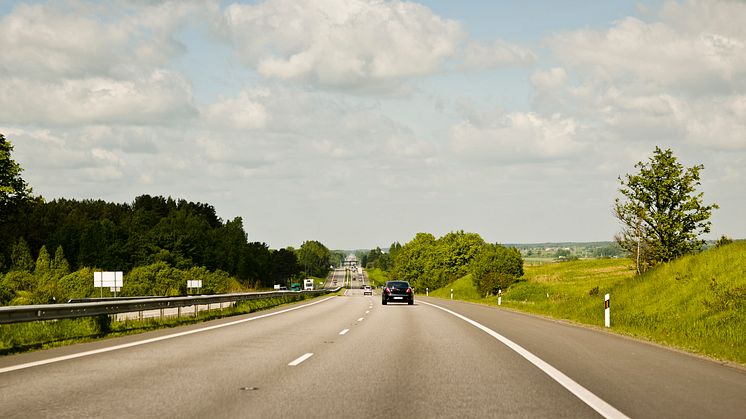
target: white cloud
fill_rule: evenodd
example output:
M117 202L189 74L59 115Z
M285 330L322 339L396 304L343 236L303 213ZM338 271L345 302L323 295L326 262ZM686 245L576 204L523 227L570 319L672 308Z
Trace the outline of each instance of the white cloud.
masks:
M365 90L375 86L387 89L405 79L448 71L453 64L460 69L486 69L506 65L533 63L535 55L527 49L499 40L489 43L469 42L460 22L439 17L426 7L413 2L356 0L270 0L253 5L233 4L225 10L226 29L237 46L241 60L267 78L315 83L321 85Z
M537 60L537 56L530 50L507 42L503 40L497 40L490 43L472 41L468 43L463 52L463 61L462 68L473 70L485 70L508 65L527 65L532 64Z
M14 105L0 107L0 119L20 124L57 124L61 125L121 123L126 124L164 124L196 116L196 111L192 104L191 88L189 82L180 75L171 71L157 70L145 76L124 80L99 77L80 79L67 79L49 83L19 78L0 78L0 102Z
M536 91L535 105L545 113L558 112L577 118L595 126L599 131L598 139L622 143L633 142L687 146L701 146L714 150L746 150L744 131L743 102L746 95L746 13L746 3L729 1L689 1L684 3L666 2L656 20L648 22L632 17L619 20L606 30L584 29L558 34L547 42L564 67L537 72L530 78Z
M126 3L109 2L105 4L78 2L65 4L53 3L30 5L20 4L0 20L0 48L3 52L0 74L5 77L21 77L38 80L53 81L64 77L77 79L94 77L123 78L167 64L171 59L184 53L186 47L172 36L175 30L198 11L209 12L213 9L196 3L170 1L141 7L134 7Z
M630 83L636 83L653 89L674 88L691 95L708 94L713 91L726 91L736 85L742 87L746 86L746 33L735 34L709 31L718 29L709 27L688 28L686 32L667 22L657 22L649 23L630 17L617 22L611 29L605 31L589 30L574 31L558 35L550 41L550 45L563 62L579 71L606 82L623 80ZM746 4L718 1L709 3L714 8L726 7L733 8L734 15L746 18ZM696 13L700 7L693 7L690 13Z
M568 158L582 150L584 146L576 139L577 124L574 120L556 115L546 118L533 113L522 113L518 112L495 116L487 124L466 120L454 126L451 131L451 151L469 160L491 165L522 164L540 160L550 160Z
M295 1L287 0L271 0L254 5L234 4L226 9L225 14L231 35L243 60L266 77L307 81L334 86L350 86L361 83L379 83L394 79L423 75L438 71L444 61L452 55L465 35L459 23L436 16L427 8L415 3L354 0Z
M18 124L62 125L89 124L158 124L169 123L176 119L188 119L195 116L190 83L184 76L164 67L186 48L173 37L174 31L199 8L197 3L166 2L145 7L133 7L127 3L111 2L105 4L76 2L64 5L52 2L47 4L19 5L0 19L0 47L3 57L0 67L0 102L14 105L0 107L0 119Z
M263 128L267 125L268 114L266 109L260 101L264 93L255 91L251 92L243 90L237 98L224 98L207 106L204 115L207 121L208 125L216 129L251 130Z
M531 83L535 90L540 92L551 91L555 91L560 88L564 87L567 81L567 73L564 68L557 67L546 70L538 70L533 73L530 78Z

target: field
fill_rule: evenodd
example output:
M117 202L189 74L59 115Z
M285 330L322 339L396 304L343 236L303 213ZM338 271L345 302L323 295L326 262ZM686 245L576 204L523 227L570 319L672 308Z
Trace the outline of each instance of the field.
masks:
M732 244L693 255L657 267L637 278L630 260L622 259L581 260L525 267L524 278L504 293L502 301L504 307L565 319L603 328L604 318L604 295L610 293L611 330L709 356L746 364L746 242L737 242ZM497 305L497 297L479 298L470 277L468 276L430 294L449 299L450 288L454 289L455 298Z

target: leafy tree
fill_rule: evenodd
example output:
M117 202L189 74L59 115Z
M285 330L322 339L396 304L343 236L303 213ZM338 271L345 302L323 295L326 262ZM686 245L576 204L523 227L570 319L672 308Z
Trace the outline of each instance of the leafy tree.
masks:
M390 275L394 279L409 281L408 282L417 288L423 288L427 287L433 279L425 277L426 272L430 271L434 263L435 244L436 240L432 234L428 233L417 233L413 239L409 242L397 249L393 255L393 267Z
M19 203L31 196L32 190L22 178L21 173L23 169L11 158L11 154L13 147L9 140L6 139L3 134L0 134L0 223L4 222L6 218L15 208Z
M24 300L16 300L18 292L25 292L30 293L34 286L35 279L30 272L17 270L18 271L11 271L4 275L0 281L0 304L23 304Z
M272 284L287 284L288 280L301 272L301 268L298 262L298 258L293 250L284 248L271 252L271 257L270 262L271 268L270 277Z
M370 267L371 268L376 267L376 262L386 254L379 248L381 247L377 247L371 250L367 253L362 266Z
M218 267L234 275L238 273L242 253L246 246L248 237L244 230L242 218L238 217L228 221L214 231L215 240L214 249L214 261L210 267Z
M484 296L497 293L499 289L505 290L519 278L523 276L523 260L518 249L514 248L507 248L498 244L493 245L485 245L479 255L475 258L471 264L471 269L474 281L480 293Z
M297 252L299 264L305 270L306 274L319 277L324 277L329 270L331 253L327 247L317 241L311 240L303 243Z
M484 241L478 233L466 233L463 231L451 232L438 239L437 244L437 254L438 262L447 275L449 282L459 278L467 274L469 265L474 258L480 253L485 245Z
M50 255L47 250L46 246L42 246L40 250L35 264L34 275L39 278L49 275L50 273L52 261Z
M661 262L667 262L685 254L700 250L705 243L699 236L710 231L710 218L712 210L719 208L716 204L703 205L703 193L696 193L696 189L700 184L700 171L704 169L704 165L697 165L685 169L677 160L670 149L664 151L657 147L648 163L640 162L635 165L640 173L619 178L621 185L620 191L624 198L615 200L614 215L622 223L622 230L615 238L616 242L637 260L638 273Z
M469 265L485 245L483 240L477 233L466 233L462 231L449 233L436 240L432 234L426 233L418 233L413 240L400 247L397 242L391 246L391 257L393 266L391 270L392 277L399 279L406 280L419 289L429 288L436 289L467 274Z
M241 257L238 274L239 278L245 280L246 287L253 287L258 288L264 286L268 287L271 286L269 275L270 269L270 252L267 244L260 242L251 242L244 246L244 251Z
M35 267L35 263L33 259L27 242L21 237L13 247L11 257L12 263L11 270L23 271L31 273Z
M331 252L330 259L329 261L331 266L332 265L338 267L342 266L343 262L345 259L347 255L344 251L336 250ZM291 246L287 249L292 250Z
M173 268L164 262L158 262L150 265L136 267L125 276L123 287L121 293L122 296L133 296L154 295L161 296L182 295L186 294L186 277L177 269Z

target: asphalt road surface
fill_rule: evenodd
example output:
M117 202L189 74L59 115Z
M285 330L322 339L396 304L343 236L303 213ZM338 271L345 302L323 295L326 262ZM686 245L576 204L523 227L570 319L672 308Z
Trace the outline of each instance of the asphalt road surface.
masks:
M451 417L520 417L573 418L596 417L671 418L743 418L746 414L746 371L737 368L611 334L503 310L466 303L420 297L413 306L394 304L381 306L380 295L364 296L355 288L343 296L327 296L271 310L179 328L0 358L0 415L5 418L54 417L155 417L358 418L391 417L424 418Z

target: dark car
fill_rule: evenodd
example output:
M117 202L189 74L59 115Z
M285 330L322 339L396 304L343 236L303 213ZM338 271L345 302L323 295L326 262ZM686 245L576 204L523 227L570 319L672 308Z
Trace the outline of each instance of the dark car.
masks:
M382 304L386 305L389 301L394 302L406 302L411 306L414 302L414 293L408 282L404 281L387 281L382 294Z

